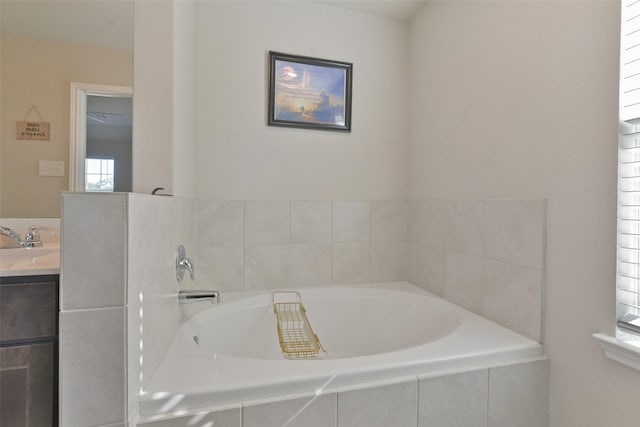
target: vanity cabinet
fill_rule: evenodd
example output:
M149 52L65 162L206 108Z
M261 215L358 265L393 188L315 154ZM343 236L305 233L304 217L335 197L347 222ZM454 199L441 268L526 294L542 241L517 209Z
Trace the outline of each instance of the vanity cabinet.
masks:
M44 427L57 426L58 348L58 314L59 310L58 297L59 275L0 277L0 426L23 427Z

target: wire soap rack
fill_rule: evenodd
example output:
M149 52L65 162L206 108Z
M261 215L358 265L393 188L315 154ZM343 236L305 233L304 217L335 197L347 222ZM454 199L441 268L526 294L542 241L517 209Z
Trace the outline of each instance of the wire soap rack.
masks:
M277 321L277 327L279 342L283 355L288 359L314 359L327 354L313 330L307 317L300 293L295 291L277 291L272 293L273 306Z

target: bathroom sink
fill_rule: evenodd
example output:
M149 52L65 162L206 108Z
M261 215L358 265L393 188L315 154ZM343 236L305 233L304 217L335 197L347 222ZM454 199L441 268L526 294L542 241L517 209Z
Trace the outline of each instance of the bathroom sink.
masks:
M0 249L0 270L24 270L47 269L55 269L59 268L59 246L48 246L47 247L25 248Z

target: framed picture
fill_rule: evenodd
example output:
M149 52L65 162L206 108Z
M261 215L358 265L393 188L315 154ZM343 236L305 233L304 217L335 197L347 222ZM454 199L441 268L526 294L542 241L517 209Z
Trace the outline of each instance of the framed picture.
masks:
M342 62L280 53L269 51L270 70L269 75L268 125L351 132L351 124L352 63Z

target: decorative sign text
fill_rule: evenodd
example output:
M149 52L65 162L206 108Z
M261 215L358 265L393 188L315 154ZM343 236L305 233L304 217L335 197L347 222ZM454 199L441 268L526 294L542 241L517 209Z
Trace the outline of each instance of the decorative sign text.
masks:
M16 134L18 140L41 140L50 141L50 123L46 122L39 122L21 121L17 121L16 124Z

